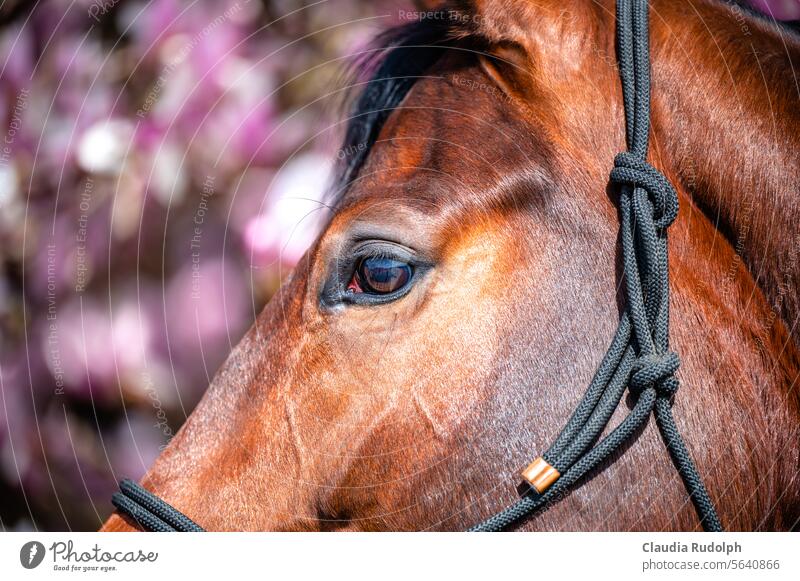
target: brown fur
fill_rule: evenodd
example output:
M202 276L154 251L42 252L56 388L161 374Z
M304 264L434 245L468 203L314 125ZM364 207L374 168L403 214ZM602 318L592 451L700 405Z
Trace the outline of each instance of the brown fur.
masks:
M619 312L616 197L606 186L614 154L624 149L623 112L614 55L613 2L476 0L453 5L469 14L498 60L466 52L449 54L413 90L387 123L363 170L325 232L231 356L182 430L142 482L210 530L374 530L463 529L515 500L515 472L548 446L580 398L610 340ZM672 344L683 360L674 414L726 528L737 530L791 529L800 515L799 281L800 100L792 64L800 62L799 39L718 2L662 0L652 6L653 114L651 160L675 183L682 210L670 233L672 292ZM695 530L700 525L652 421L636 440L568 496L526 525L529 530ZM415 249L436 265L404 299L378 307L320 308L319 292L325 277L355 231L369 228ZM129 530L129 523L115 514L103 529ZM628 411L628 400L611 423Z

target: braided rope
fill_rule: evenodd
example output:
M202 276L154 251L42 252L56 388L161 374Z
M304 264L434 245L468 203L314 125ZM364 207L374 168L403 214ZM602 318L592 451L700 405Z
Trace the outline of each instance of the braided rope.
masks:
M131 517L144 530L156 532L204 532L202 528L182 513L132 480L125 479L120 482L120 492L112 494L112 504L121 512Z
M667 237L666 230L678 214L678 196L667 178L646 161L650 124L650 87L648 5L646 0L617 0L617 46L626 120L628 151L616 156L610 180L619 186L620 198L622 257L627 303L613 340L582 400L553 444L541 457L561 475L543 494L533 489L517 502L474 527L470 531L501 531L517 526L558 499L632 437L654 412L662 437L690 495L704 530L721 531L722 527L713 505L675 424L670 403L679 386L675 375L680 363L678 356L669 350L669 291ZM593 446L606 427L627 388L636 399L635 407L614 430Z

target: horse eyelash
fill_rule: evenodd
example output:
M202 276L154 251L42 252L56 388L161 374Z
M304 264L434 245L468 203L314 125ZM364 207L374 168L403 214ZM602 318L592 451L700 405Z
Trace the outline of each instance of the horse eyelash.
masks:
M379 249L374 249L376 250L368 251L361 255L357 254L354 256L356 264L361 261L369 258L374 259L398 259L397 256L383 250Z

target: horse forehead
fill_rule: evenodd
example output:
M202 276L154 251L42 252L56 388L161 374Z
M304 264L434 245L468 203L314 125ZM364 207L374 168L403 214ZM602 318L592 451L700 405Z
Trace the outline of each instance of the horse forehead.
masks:
M478 191L485 193L516 169L546 166L546 147L514 104L477 65L452 67L452 62L433 71L417 82L405 100L391 115L382 129L357 180L343 200L344 205L363 202L367 198L379 199L387 197L425 208L440 207L448 201L456 203Z

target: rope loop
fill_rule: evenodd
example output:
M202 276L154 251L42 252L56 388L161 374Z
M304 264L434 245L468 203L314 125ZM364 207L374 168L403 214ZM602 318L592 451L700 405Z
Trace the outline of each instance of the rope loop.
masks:
M666 229L676 219L678 212L678 198L675 190L667 178L653 166L636 155L629 152L622 152L615 157L614 166L610 175L611 181L618 184L624 184L634 187L639 187L647 191L654 208L654 225L660 229Z
M635 360L629 384L629 388L632 394L637 397L646 389L654 387L658 395L664 397L672 397L677 391L679 383L674 376L680 364L679 356L672 351L659 355L654 354L642 356Z
M622 87L628 152L617 155L610 179L620 190L620 246L627 301L614 337L582 399L551 446L540 458L561 476L541 494L528 495L471 529L475 531L497 531L512 528L537 512L544 510L606 461L627 442L633 439L652 413L656 416L658 428L690 496L705 530L722 531L722 525L696 467L679 433L669 404L679 385L675 375L680 363L678 356L669 350L669 276L666 228L675 220L678 212L678 198L675 190L664 175L646 161L650 120L649 0L616 0L616 48ZM629 414L606 435L602 436L627 389L637 400ZM529 467L526 471L533 475L540 474ZM538 470L540 463L531 465Z

